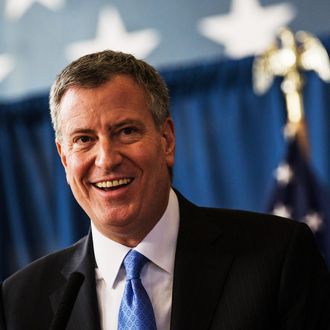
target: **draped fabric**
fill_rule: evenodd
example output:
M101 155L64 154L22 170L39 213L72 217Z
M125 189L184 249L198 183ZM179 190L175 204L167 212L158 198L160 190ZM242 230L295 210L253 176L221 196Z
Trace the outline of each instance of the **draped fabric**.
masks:
M0 224L0 237L1 241L0 260L0 277L4 278L17 269L22 267L36 258L55 250L67 246L84 234L89 226L86 217L77 205L73 198L65 180L65 175L56 152L54 137L48 112L48 95L35 97L25 100L0 105Z
M269 204L266 211L274 214L291 218L297 221L306 223L314 233L318 246L326 261L330 265L330 192L319 181L313 170L310 167L308 160L298 142L297 139L289 139L286 157L281 162L276 170L276 174L274 178L274 189L269 199Z
M252 57L237 61L209 60L202 63L160 70L169 87L171 96L171 111L174 119L177 139L176 160L173 185L187 197L199 205L265 211L272 188L274 170L285 155L286 145L282 132L286 120L285 105L280 89L280 80L276 79L268 92L262 96L254 95L252 88ZM0 278L4 278L17 269L22 267L35 258L68 245L87 232L88 220L74 200L66 183L65 176L56 149L48 111L47 93L43 94L14 102L1 102L0 108ZM312 153L311 166L318 178L326 187L330 188L330 84L324 83L313 73L305 73L306 83L304 90L305 113L308 126ZM330 49L330 39L326 38L323 43Z
M252 76L251 72L252 58L239 61L231 61L223 63L208 63L171 72L165 72L164 75L172 92L172 101L171 110L176 125L177 145L176 162L174 174L174 181L177 188L193 201L199 204L210 206L262 210L267 197L267 189L270 183L272 170L283 153L284 143L282 135L282 127L285 121L284 101L279 90L279 84L277 80L268 95L260 97L253 94L252 87Z

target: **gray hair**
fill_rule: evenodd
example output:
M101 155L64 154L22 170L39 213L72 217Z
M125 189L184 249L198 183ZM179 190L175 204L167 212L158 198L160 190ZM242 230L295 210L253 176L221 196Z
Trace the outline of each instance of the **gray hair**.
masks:
M61 129L59 121L60 105L62 97L69 88L73 86L92 88L96 88L109 81L115 76L120 75L128 75L140 86L144 89L149 99L150 105L150 110L157 128L159 129L169 115L169 99L168 90L165 83L158 72L151 66L145 62L137 59L133 55L107 50L104 51L83 56L73 62L63 69L56 79L51 88L49 99L49 103L52 122L57 141L61 138Z

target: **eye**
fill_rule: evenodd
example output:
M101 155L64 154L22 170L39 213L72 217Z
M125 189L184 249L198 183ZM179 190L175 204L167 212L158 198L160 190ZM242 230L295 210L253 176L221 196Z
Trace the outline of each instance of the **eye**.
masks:
M141 139L142 133L140 128L136 126L126 126L122 128L114 135L118 137L118 138L122 143L127 144L133 143Z
M81 136L79 137L74 141L79 144L84 144L91 141L91 138L88 136Z
M138 131L133 127L126 127L122 129L121 133L124 135L130 135L135 133Z

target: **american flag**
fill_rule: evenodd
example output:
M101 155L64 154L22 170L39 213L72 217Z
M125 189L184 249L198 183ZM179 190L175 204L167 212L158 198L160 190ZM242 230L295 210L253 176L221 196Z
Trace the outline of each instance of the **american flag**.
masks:
M268 212L281 216L287 217L297 221L306 223L314 233L318 245L329 267L330 267L330 193L322 184L313 169L311 164L304 155L296 138L288 141L287 153L286 156L276 169L274 174L275 182L270 201L267 208Z

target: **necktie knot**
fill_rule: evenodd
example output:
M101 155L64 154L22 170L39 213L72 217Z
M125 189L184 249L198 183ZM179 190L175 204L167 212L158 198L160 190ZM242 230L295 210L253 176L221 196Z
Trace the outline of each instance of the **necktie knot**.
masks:
M140 274L143 267L148 260L146 257L137 251L134 250L130 250L128 254L126 256L124 260L124 265L126 273L126 279L129 280L134 279L138 279L140 278Z

